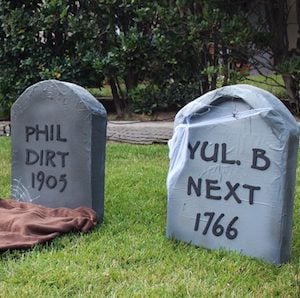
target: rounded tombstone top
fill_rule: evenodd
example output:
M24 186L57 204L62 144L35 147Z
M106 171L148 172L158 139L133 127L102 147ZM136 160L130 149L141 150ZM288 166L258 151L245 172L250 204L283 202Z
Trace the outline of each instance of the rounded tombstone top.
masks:
M106 111L102 104L92 95L85 89L73 83L55 80L47 80L41 81L27 88L19 97L14 104L11 112L12 116L17 113L18 114L24 112L26 109L31 108L39 101L53 101L59 102L65 105L72 103L80 106L80 109L85 109L92 114L96 114L100 116L106 117Z
M12 197L18 200L31 202L50 207L63 207L76 208L82 206L93 208L101 220L103 218L104 204L104 180L105 158L106 132L107 121L105 108L87 91L83 88L71 83L54 80L48 80L37 83L26 89L12 106L11 119L12 153Z
M280 132L287 130L293 135L299 135L299 126L296 120L282 102L271 93L257 87L245 84L238 84L236 85L226 86L206 93L188 104L179 111L176 116L174 126L175 127L181 124L189 123L189 121L196 113L198 120L203 121L210 113L212 118L216 118L216 114L220 117L231 117L231 120L248 117L254 114L260 114L268 124L272 125L272 127ZM241 102L240 109L236 109L236 105L234 104L225 109L223 107L225 102L228 106L229 101L233 103ZM218 110L218 108L223 108Z
M180 110L176 116L174 133L169 143L169 151L170 165L167 180L168 199L167 204L167 237L211 249L224 249L236 251L249 256L257 257L276 264L284 263L290 258L294 194L299 140L299 127L294 117L280 101L270 93L255 87L246 85L235 85L221 88L208 93L193 101Z

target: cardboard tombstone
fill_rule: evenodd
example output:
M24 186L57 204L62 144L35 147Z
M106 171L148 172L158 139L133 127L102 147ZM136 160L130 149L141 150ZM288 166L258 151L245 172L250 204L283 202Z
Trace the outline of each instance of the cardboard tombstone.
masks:
M277 264L287 261L290 255L294 189L299 137L299 126L290 113L280 101L271 94L258 88L246 85L236 85L222 88L208 93L188 104L176 114L173 137L169 142L170 166L167 181L168 196L167 217L167 236L207 248L216 249L222 248L239 252L245 255L256 257Z
M91 207L95 210L100 221L103 217L104 207L104 178L106 134L106 112L102 105L85 89L74 84L53 80L40 82L28 88L18 99L14 104L11 111L12 157L12 197L18 200L31 202L50 207L64 207L75 208L81 206Z

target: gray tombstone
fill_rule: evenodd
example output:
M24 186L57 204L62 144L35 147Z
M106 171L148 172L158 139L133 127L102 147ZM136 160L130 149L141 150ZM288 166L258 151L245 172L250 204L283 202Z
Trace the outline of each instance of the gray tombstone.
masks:
M50 207L66 207L73 208L84 206L92 208L96 211L99 221L103 219L104 205L104 178L106 134L106 112L104 108L90 93L80 86L70 83L53 80L40 82L28 88L13 105L11 112L12 156L12 197L18 200L31 202Z
M167 222L167 236L203 247L214 249L224 248L279 264L288 260L290 255L294 191L299 135L299 126L291 114L279 100L266 91L247 85L237 85L222 88L208 93L185 106L176 116L173 137L169 142L170 154L170 165L167 182L168 193Z

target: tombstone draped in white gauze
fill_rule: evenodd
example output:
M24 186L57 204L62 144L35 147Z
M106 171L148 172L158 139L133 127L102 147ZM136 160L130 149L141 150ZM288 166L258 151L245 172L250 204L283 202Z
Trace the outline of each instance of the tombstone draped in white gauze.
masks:
M299 131L299 127L293 117L281 102L270 93L248 85L237 85L222 88L208 93L190 103L177 113L175 120L174 134L169 143L170 155L170 166L167 181L168 196L167 219L167 236L212 249L224 248L267 260L274 263L286 262L290 256L293 202Z

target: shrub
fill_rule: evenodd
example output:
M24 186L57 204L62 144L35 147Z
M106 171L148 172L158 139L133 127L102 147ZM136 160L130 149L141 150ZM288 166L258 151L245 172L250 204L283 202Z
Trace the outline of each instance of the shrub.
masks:
M168 85L163 87L159 87L151 84L146 86L140 86L130 91L129 96L129 100L132 111L139 113L151 114L158 110L178 110L192 100L201 95L198 84L190 84L186 85L179 83L172 83Z

